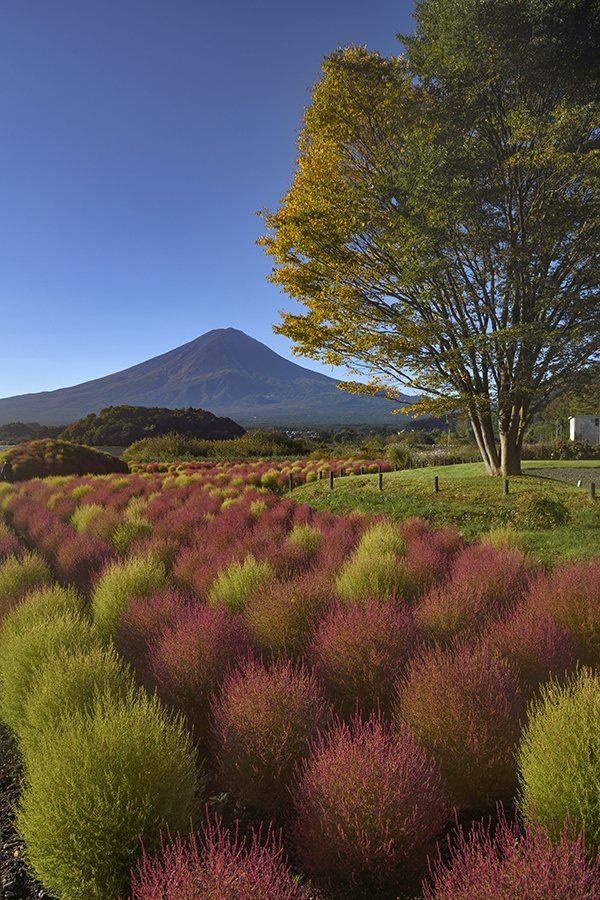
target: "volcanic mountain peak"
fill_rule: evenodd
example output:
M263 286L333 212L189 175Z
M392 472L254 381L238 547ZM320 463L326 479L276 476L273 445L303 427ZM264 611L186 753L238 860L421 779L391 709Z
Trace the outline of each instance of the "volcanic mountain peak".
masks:
M228 416L246 426L259 425L295 426L302 425L391 423L390 412L396 405L379 397L356 397L337 389L335 379L308 369L285 359L257 340L234 328L212 330L177 348L118 372L74 386L53 391L0 399L0 422L21 421L36 421L42 424L66 424L107 406L120 405L156 406L172 408L200 407L221 416Z

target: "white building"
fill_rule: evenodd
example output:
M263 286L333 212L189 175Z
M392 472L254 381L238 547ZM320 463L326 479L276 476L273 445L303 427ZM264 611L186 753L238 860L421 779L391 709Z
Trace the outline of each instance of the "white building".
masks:
M574 416L569 419L570 431L570 439L573 441L584 441L593 445L600 444L600 414L596 416Z

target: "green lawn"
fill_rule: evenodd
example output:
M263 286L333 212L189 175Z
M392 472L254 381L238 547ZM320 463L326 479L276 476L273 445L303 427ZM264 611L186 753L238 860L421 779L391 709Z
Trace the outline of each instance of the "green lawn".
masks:
M566 461L536 461L523 462L523 469L580 469L597 471L598 500L591 501L588 486L578 488L568 482L524 475L509 478L509 496L503 494L503 479L486 476L481 463L424 468L383 474L383 491L378 490L378 475L352 476L336 479L332 492L326 479L294 489L293 496L296 502L306 502L317 508L339 513L355 511L372 514L386 514L397 520L419 515L437 528L454 526L468 539L478 538L497 526L510 524L520 532L525 549L538 560L551 565L559 558L580 559L600 555L600 468L598 462ZM434 475L439 477L439 494L433 491Z

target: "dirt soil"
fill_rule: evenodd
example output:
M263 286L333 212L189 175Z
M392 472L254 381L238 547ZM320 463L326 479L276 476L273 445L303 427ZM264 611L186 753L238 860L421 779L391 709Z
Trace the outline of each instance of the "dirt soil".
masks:
M21 774L20 758L14 740L6 729L0 725L0 900L40 900L49 896L43 888L29 877L25 870L23 860L23 846L15 834L13 823L14 817L13 808L17 801Z
M558 462L556 468L526 468L526 474L532 476L552 479L569 483L575 485L581 480L582 486L587 488L593 481L596 485L598 494L600 497L600 466L590 468L583 467L579 468L575 467L571 468L561 467Z

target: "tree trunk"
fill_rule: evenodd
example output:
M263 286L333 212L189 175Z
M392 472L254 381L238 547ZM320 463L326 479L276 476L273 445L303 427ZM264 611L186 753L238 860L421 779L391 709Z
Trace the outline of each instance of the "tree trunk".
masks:
M522 442L509 429L509 432L500 434L501 466L501 472L503 476L517 475L521 475L521 446Z
M496 445L492 427L491 420L484 419L476 413L470 412L470 419L475 437L485 466L486 474L491 475L497 475L501 474L501 462Z

